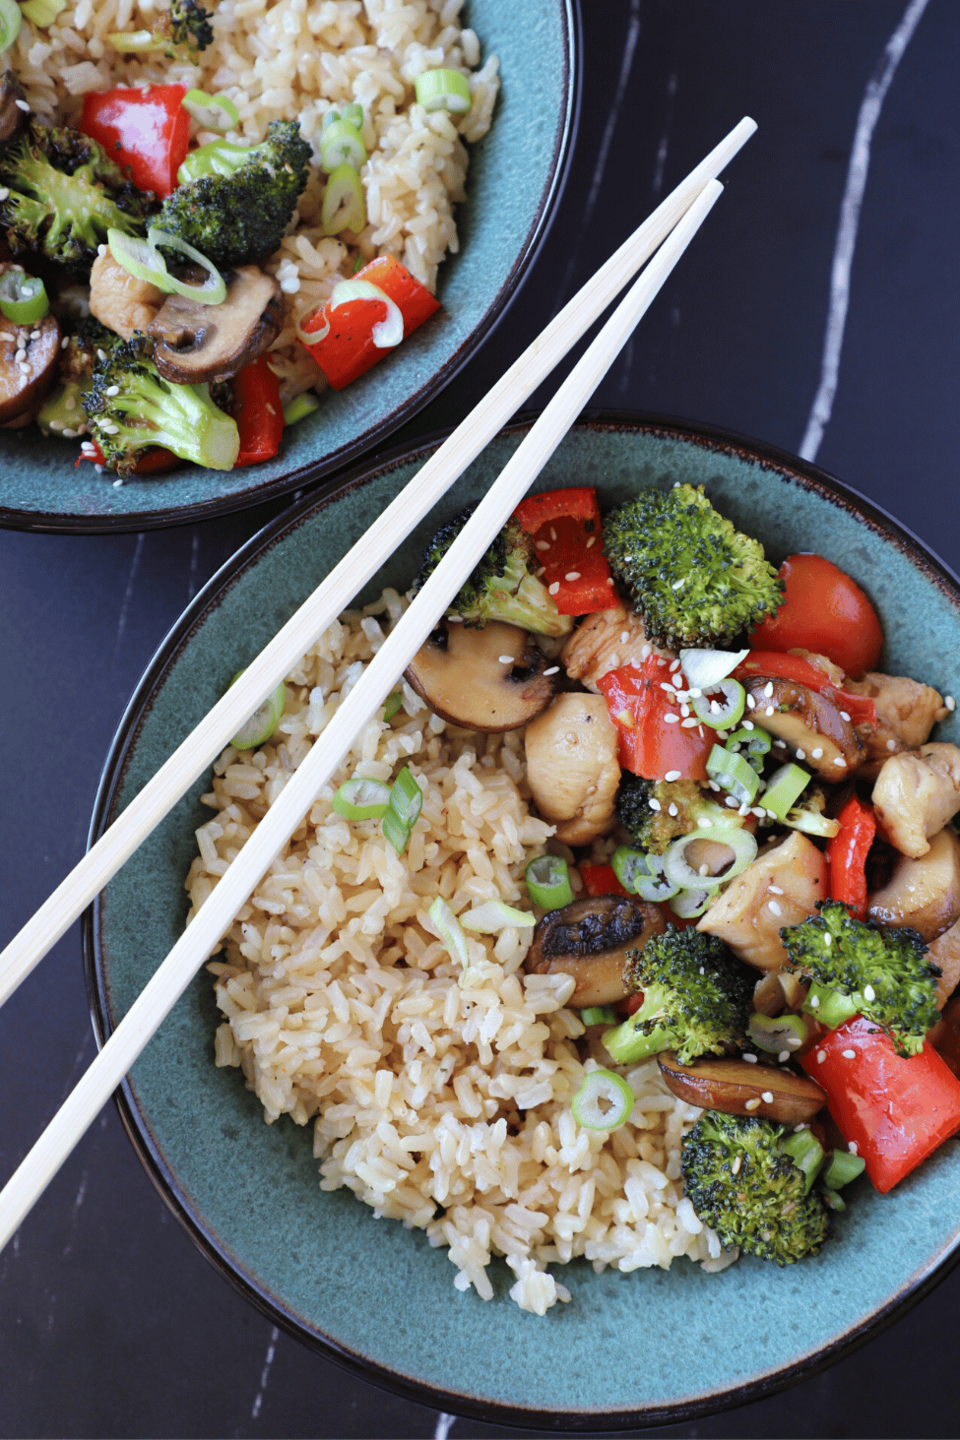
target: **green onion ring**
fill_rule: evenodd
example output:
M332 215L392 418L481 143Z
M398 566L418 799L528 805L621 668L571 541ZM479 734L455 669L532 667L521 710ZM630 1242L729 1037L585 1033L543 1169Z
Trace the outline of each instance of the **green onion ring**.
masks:
M409 768L404 766L398 774L390 790L388 807L383 816L383 833L399 855L405 850L416 820L422 809L423 793Z
M566 860L561 857L550 855L542 855L530 861L525 870L525 877L531 899L545 910L558 909L573 902L573 894Z
M49 301L43 280L37 277L30 276L19 270L9 270L0 277L0 312L14 324L23 325L32 324L42 319L49 311Z
M695 831L676 840L666 850L663 857L664 872L668 880L684 890L714 891L747 868L756 856L758 847L755 836L743 828L713 826L706 835L703 831ZM733 851L733 863L719 875L702 875L692 867L686 856L686 850L692 842L705 840L724 845Z
M714 729L728 729L739 722L743 715L746 704L746 693L744 688L738 681L730 679L722 679L713 689L721 691L723 702L711 698L706 694L691 697L690 704L693 711L701 722Z
M794 805L811 778L809 773L794 763L788 762L777 769L771 777L761 798L764 808L772 812L776 818L782 821L788 812Z
M760 787L760 779L756 771L742 755L735 751L714 744L706 761L707 775L728 792L741 804L751 805Z
M321 159L322 168L331 173L344 164L348 164L358 172L367 159L367 153L361 136L355 126L345 119L337 119L323 130L320 137Z
M125 235L120 231L111 227L108 231L108 245L113 259L135 277L152 284L165 293L176 293L208 305L221 304L226 295L226 284L216 267L198 251L177 237L153 228L149 230L145 240ZM208 274L201 286L186 284L170 274L164 257L159 250L160 245L181 252L201 266Z
M692 889L683 891L668 902L671 910L680 918L687 919L695 918L705 913L714 897L714 893L703 889Z
M510 926L521 928L529 928L536 925L536 917L532 914L515 909L501 900L490 900L464 913L459 919L463 928L489 934L497 933Z
M865 1168L865 1162L863 1157L853 1152L833 1149L820 1178L823 1184L832 1190L840 1188L859 1176Z
M611 863L618 881L625 889L640 896L643 900L653 903L668 899L677 894L680 887L667 879L664 874L662 857L641 852L621 845L614 853Z
M249 717L229 743L237 750L253 749L265 743L272 737L283 713L286 696L286 685L281 681L271 693ZM231 682L232 686L244 671L240 671Z
M360 821L370 819L380 819L386 814L390 800L390 788L381 782L372 779L355 777L340 786L332 801L333 811L350 821Z
M582 1008L579 1013L581 1021L585 1026L598 1025L615 1025L617 1021L617 1014L612 1006L592 1006Z
M762 770L764 757L769 753L772 743L771 734L752 722L746 722L741 728L728 735L726 745L727 750L736 750L741 746L745 747L747 760L758 773Z
M401 709L403 705L403 698L402 691L397 690L392 692L388 697L384 705L384 721L389 722Z
M585 1128L597 1130L611 1130L621 1125L628 1119L634 1104L634 1094L624 1078L612 1071L599 1068L588 1072L570 1104L576 1122Z
M441 109L458 114L464 114L469 110L472 102L468 81L459 71L448 69L430 69L418 76L415 83L416 99L428 112Z
M218 305L225 299L227 291L226 283L219 271L202 253L176 235L151 227L148 231L148 241L158 253L160 247L174 250L184 255L207 272L207 277L200 286L185 283L168 273L166 284L173 292L208 305Z
M49 27L53 22L66 8L68 0L24 0L20 7L22 13L38 28L44 29Z
M239 124L240 116L236 104L226 96L213 96L200 89L189 89L181 102L184 109L205 129L225 132Z
M330 173L324 193L321 211L321 220L325 234L329 236L337 234L346 229L355 232L362 230L366 223L366 207L362 185L357 170L348 163L337 165Z
M371 335L374 345L382 349L395 347L403 340L404 326L402 313L394 301L379 287L368 281L356 279L347 279L336 282L329 303L329 313L355 299L374 299L386 305L387 312L384 318L374 326Z
M320 407L320 401L316 394L311 391L305 391L293 398L283 410L284 424L288 426L297 423L306 418Z

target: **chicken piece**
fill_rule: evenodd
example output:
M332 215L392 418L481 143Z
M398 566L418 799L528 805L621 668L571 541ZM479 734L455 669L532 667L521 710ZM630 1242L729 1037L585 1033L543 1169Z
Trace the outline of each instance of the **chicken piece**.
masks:
M105 248L97 257L91 270L89 303L91 314L104 325L128 340L136 330L146 332L167 296L152 283L135 277L115 260L109 249Z
M721 938L740 959L760 970L775 970L789 963L787 953L779 934L781 927L799 923L815 913L817 902L828 895L827 866L824 854L801 832L793 832L788 838L765 851L740 875L731 881L699 922L697 929Z
M583 845L610 829L615 819L615 801L620 778L617 733L603 700L580 692L560 694L543 713L526 725L525 740L528 779L534 802L543 817L557 825L557 838L567 845Z
M948 930L929 944L928 951L928 958L943 971L938 984L936 1004L941 1011L960 981L960 920Z
M915 753L903 753L889 757L881 768L872 793L872 800L878 816L890 840L901 853L917 859L930 850L929 837L936 835L960 809L960 748L951 743L935 742L923 746Z
M912 928L928 946L945 933L960 919L960 839L950 826L946 826L932 837L927 853L917 858L901 855L884 885L868 894L866 915L882 926L900 926Z
M848 691L873 698L876 705L877 723L861 723L854 728L867 750L867 763L884 760L905 750L915 750L927 740L935 723L944 720L949 712L940 694L931 687L908 678L869 672L860 681L846 680L845 687Z
M612 608L589 615L571 635L562 649L560 659L569 677L578 681L595 694L599 693L597 682L603 675L626 664L633 664L640 667L651 652L670 655L648 641L639 618L620 604Z

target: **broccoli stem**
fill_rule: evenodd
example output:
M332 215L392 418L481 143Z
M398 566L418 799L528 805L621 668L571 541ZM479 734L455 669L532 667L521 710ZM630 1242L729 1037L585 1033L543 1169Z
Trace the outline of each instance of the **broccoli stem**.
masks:
M803 1130L792 1133L781 1141L781 1149L789 1155L793 1162L802 1172L805 1178L805 1194L809 1192L824 1162L825 1154L823 1147L810 1130Z
M671 1046L674 1039L662 1030L655 1030L647 1034L638 1032L636 1022L644 1011L640 1010L619 1025L605 1032L602 1037L603 1044L613 1060L619 1064L632 1064L649 1057Z
M134 396L118 397L116 406L136 422L127 428L127 434L135 446L160 445L170 450L181 458L211 469L228 470L234 467L239 451L239 434L236 422L212 404L206 384L198 387L160 382L153 386L140 388Z
M836 990L814 982L810 987L806 999L801 1007L803 1011L816 1017L818 1021L829 1029L836 1029L859 1013L861 1006L860 996L856 995L848 997Z

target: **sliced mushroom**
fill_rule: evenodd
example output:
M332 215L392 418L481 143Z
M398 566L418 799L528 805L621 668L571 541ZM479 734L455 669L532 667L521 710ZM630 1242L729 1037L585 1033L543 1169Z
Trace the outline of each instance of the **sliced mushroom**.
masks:
M826 1094L815 1081L787 1070L734 1059L699 1059L692 1065L682 1065L672 1052L663 1052L659 1057L660 1068L667 1086L678 1098L698 1107L737 1115L754 1116L785 1124L808 1123L826 1103Z
M610 829L615 820L615 805L620 776L617 733L604 699L580 692L569 692L559 695L547 709L528 725L525 735L527 775L536 807L544 818L557 824L556 837L570 846L583 845Z
M815 912L817 902L827 895L827 864L823 853L802 833L794 831L787 839L760 853L747 869L729 883L698 924L698 930L718 936L744 961L762 970L776 970L790 962L779 933L782 926L797 924Z
M865 751L850 721L844 720L839 708L827 697L808 687L787 679L756 676L743 681L747 693L756 703L749 716L754 722L785 742L806 765L828 780L836 782L856 768L865 757Z
M20 326L0 315L0 424L10 426L25 421L39 406L57 377L61 335L59 323L51 311L40 321ZM6 263L0 266L0 275L14 270L21 271L23 267Z
M12 72L8 70L3 75L0 85L0 148L7 146L16 138L25 125L29 107L25 109L18 101L26 103L24 92Z
M629 897L610 895L579 900L545 915L537 924L524 965L530 973L574 975L577 985L568 1004L576 1008L611 1004L628 994L624 973L628 952L641 949L652 935L664 933L665 923L658 906Z
M553 695L553 680L543 673L549 662L527 633L515 626L494 622L480 628L444 622L420 649L405 674L409 682L438 716L462 727L487 732L501 732L523 726L547 707Z
M904 854L916 858L929 851L929 837L939 832L960 809L960 748L951 743L933 743L921 746L918 752L893 755L882 764L871 798L877 815L893 845Z
M885 887L868 896L867 915L882 925L908 926L916 930L928 944L951 928L960 917L960 838L947 826L931 839L929 850L920 858L901 857Z
M162 376L175 383L196 384L231 378L270 347L282 329L283 313L282 297L278 282L255 266L243 266L224 273L228 293L221 304L210 306L180 295L168 295L147 330L157 341L153 361Z
M941 970L936 999L937 1008L942 1010L960 982L960 921L929 944L928 959Z

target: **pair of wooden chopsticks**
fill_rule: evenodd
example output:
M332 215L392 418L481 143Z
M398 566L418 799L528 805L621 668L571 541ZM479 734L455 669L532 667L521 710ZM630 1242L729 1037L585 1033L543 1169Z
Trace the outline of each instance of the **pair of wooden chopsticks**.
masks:
M180 746L0 956L1 1004L228 742L237 730L423 517L647 260L651 261L568 376L325 730L69 1097L0 1194L0 1250L9 1239L221 937L345 755L356 734L376 711L592 394L722 191L716 176L757 128L746 117L693 171L562 310L410 482Z

